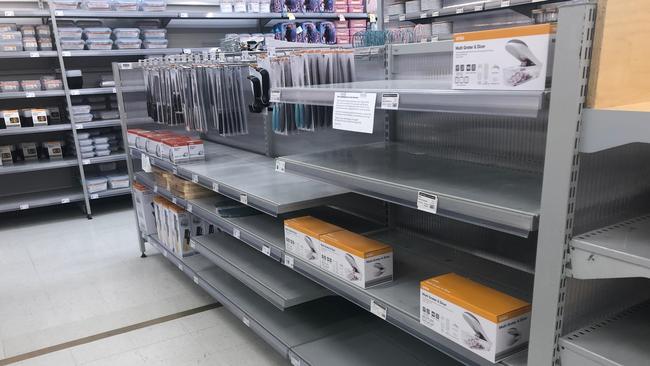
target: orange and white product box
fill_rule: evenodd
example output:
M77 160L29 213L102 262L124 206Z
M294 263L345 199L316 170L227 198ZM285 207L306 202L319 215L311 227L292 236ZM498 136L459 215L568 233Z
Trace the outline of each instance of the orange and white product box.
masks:
M199 139L191 139L187 141L188 146L189 158L191 160L201 160L205 158L205 151L204 144L203 140Z
M388 245L349 231L345 230L329 233L321 236L321 268L330 273L344 280L362 288L366 288L393 280L393 249Z
M156 233L156 226L155 221L153 200L155 196L153 192L143 185L136 182L133 185L133 189L135 200L138 225L142 233L149 235Z
M154 215L155 221L156 233L160 242L166 245L168 228L167 229L166 208L168 201L160 196L154 196L153 200L154 204Z
M476 354L494 363L526 347L529 338L530 326L531 305L528 303L453 273L449 273L422 281L420 288L420 323Z
M161 155L160 153L161 158L166 159L175 164L181 163L189 160L188 138L180 137L174 138L164 139L161 145Z
M169 240L168 245L173 254L180 258L194 254L194 250L191 248L189 239L190 239L192 228L192 215L177 205L172 204L168 206L167 218L169 231L168 236Z
M143 133L148 131L141 129L128 129L127 132L128 146L132 147L136 147L136 141L137 137L141 135Z
M454 34L453 57L453 68L452 89L505 90L543 91L546 86L547 75L551 70L552 55L555 26L550 23Z
M297 218L285 220L284 224L285 238L285 251L317 267L320 267L321 258L320 247L321 247L320 238L323 235L331 232L343 230L342 228L310 216L306 216Z

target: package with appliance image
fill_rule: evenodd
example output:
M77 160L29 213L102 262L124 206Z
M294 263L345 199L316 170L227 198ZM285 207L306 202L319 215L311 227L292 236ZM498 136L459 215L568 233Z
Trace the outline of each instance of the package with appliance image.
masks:
M180 258L194 254L194 250L190 247L190 235L192 228L191 224L192 220L192 215L177 205L172 204L167 207L167 215L169 231L168 236L169 239L168 244L173 254Z
M25 114L26 118L31 118L34 127L41 126L47 126L48 124L48 111L45 109L33 109L25 111Z
M321 236L332 232L344 230L342 228L310 216L306 216L297 218L285 220L284 224L285 238L285 248L287 252L317 267L321 267L320 241Z
M13 145L2 145L4 146L0 146L0 165L4 165L11 164L15 161L15 149Z
M453 273L448 273L422 281L420 288L420 323L476 354L492 362L497 362L508 356L525 348L529 340L531 304Z
M38 151L37 146L35 142L25 142L19 144L23 160L28 161L33 160L37 160L38 158Z
M21 123L20 114L18 110L5 110L0 112L0 115L3 120L5 128L19 128L22 126Z
M42 143L43 152L47 157L47 158L51 160L62 159L63 157L63 149L62 145L60 141L48 141Z
M342 230L322 235L320 239L321 268L326 271L348 282L360 287L365 288L392 281L393 277L393 251L390 246L380 242L346 230Z
M555 28L553 24L538 24L516 27L454 34L453 63L453 72L452 85L454 89L508 90L543 91L546 86L547 75L550 75Z
M165 242L167 237L167 220L165 214L166 209L165 208L168 203L171 203L161 196L154 196L153 200L154 214L156 233L160 242L166 246Z
M155 194L145 186L136 182L133 185L133 192L138 224L140 231L146 235L151 235L156 233L156 227L154 213L155 211L153 201Z

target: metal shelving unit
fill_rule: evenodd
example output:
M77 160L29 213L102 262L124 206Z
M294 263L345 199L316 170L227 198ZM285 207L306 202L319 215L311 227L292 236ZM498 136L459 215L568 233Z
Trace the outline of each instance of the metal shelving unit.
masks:
M75 127L77 130L97 128L119 126L122 122L118 119L109 119L107 120L94 120L90 122L82 123L77 123L76 122Z
M650 303L645 303L566 335L560 340L560 344L563 364L570 365L598 366L647 365L650 358L650 349L647 342L650 331L650 324L647 320L650 316Z
M200 253L235 278L280 309L284 309L330 295L328 291L285 267L279 266L277 262L270 258L266 258L255 253L253 249L242 245L240 241L224 232L210 235L191 238L191 244Z
M78 95L92 95L111 94L115 94L116 92L114 87L99 87L95 88L72 89L71 89L69 94L73 96Z
M0 92L0 99L18 99L39 98L60 97L65 96L65 90L42 90L40 91L35 91L5 92Z
M648 112L620 110L609 110L585 109L583 113L583 123L580 144L580 151L583 153L593 153L629 144L640 143L650 144L650 133L647 128Z
M491 228L524 236L537 229L541 188L541 177L534 174L428 156L424 150L396 143L379 143L337 150L278 158L285 163L286 170L348 188L356 192L414 208L419 208L419 198L423 193L436 195L438 199L437 214Z
M547 96L547 92L523 91L499 91L457 90L451 89L450 81L422 80L376 80L337 84L319 85L307 87L273 88L274 92L279 93L278 101L284 103L320 105L325 106L333 106L335 93L375 93L379 96L376 100L376 109L380 108L382 94L399 94L399 110L407 111L467 113L507 116L530 117L536 117L542 107ZM451 52L451 44L446 42L449 46Z
M93 200L95 199L111 197L120 196L131 194L131 189L130 187L128 188L123 188L111 189L104 191L90 194L90 199Z
M650 278L650 215L645 215L586 233L573 238L570 244L572 265L570 275L575 278L582 279L595 279L618 278L641 277Z
M122 161L126 160L126 154L124 153L111 153L110 155L85 159L82 160L82 164L85 165L105 163L118 161Z
M53 58L58 56L57 51L19 51L17 52L0 52L0 59L27 58Z

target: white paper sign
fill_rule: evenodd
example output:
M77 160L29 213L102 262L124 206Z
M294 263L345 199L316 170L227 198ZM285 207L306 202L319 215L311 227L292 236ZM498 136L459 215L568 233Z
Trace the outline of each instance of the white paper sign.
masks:
M283 173L285 172L285 161L277 160L275 162L275 171Z
M280 102L281 96L281 91L279 90L271 90L270 96L269 99L270 102L276 103Z
M220 184L216 183L213 182L212 186L212 190L216 192L219 192L219 185Z
M262 246L262 251L265 255L270 256L271 254L271 252L270 247L269 247L265 245Z
M232 234L234 238L240 239L240 230L236 228L233 228L233 234Z
M192 182L194 183L198 183L199 180L198 175L194 174L192 174Z
M390 110L398 110L399 108L399 94L397 93L384 93L382 94L381 105L381 109Z
M437 213L438 200L438 196L434 194L423 192L418 192L417 204L417 208L420 210L432 213Z
M240 202L243 204L247 205L248 203L247 199L247 195L245 194L240 194Z
M285 254L283 261L283 264L288 267L291 268L295 267L294 266L294 258Z
M356 93L336 92L335 95L333 111L333 128L336 129L356 132L369 133L373 133L376 97L376 93Z
M152 170L150 159L149 156L142 154L141 159L141 163L143 171L144 171L151 174Z
M68 198L63 198L62 200L61 198L61 203L64 204L70 203L70 199Z
M198 277L194 276L193 275L193 279L194 283L198 285L199 283Z

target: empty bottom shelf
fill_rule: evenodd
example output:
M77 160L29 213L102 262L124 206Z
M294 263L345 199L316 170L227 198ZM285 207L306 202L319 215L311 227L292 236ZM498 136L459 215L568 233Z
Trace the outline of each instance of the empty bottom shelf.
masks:
M74 202L82 201L84 198L81 188L64 188L60 189L51 190L0 197L0 212L7 212L27 209L32 208L63 204Z

